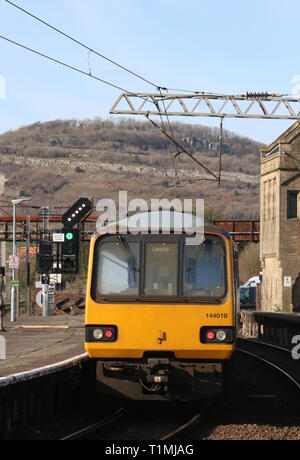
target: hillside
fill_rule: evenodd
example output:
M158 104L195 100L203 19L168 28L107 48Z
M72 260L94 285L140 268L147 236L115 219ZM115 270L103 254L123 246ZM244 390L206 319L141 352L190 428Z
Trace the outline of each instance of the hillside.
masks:
M163 134L148 122L142 122L132 119L61 120L44 123L37 123L0 135L0 198L7 200L17 196L33 196L33 203L40 205L50 204L53 212L56 207L72 204L79 196L99 198L116 198L118 190L128 190L130 198L142 197L147 199L160 197L173 198L204 198L207 212L218 218L257 218L259 214L259 151L262 144L227 131L224 132L224 152L222 160L223 179L220 190L215 182L204 180L211 177L193 161L184 154L176 158L175 162L180 184L176 186L177 179L169 152L177 153L176 149ZM219 129L179 123L172 123L172 129L175 137L191 154L214 172L218 170L218 149Z

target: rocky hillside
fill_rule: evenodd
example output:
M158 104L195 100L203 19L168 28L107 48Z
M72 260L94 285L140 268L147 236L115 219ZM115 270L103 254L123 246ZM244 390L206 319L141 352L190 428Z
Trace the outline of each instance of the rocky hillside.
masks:
M5 201L17 196L33 196L34 204L41 205L50 204L53 212L58 212L60 206L68 206L81 196L99 198L116 198L119 190L128 190L130 198L142 197L147 199L161 197L170 198L204 198L207 212L216 217L223 218L257 218L259 214L259 151L261 144L225 130L222 163L222 182L220 190L210 176L191 159L183 153L175 159L175 169L169 152L177 153L176 147L158 130L148 122L141 122L134 119L118 119L108 120L96 119L83 121L73 120L60 120L23 127L15 131L10 131L0 136L0 198ZM196 158L215 173L218 169L219 129L179 123L172 123L172 130L175 138L182 145Z

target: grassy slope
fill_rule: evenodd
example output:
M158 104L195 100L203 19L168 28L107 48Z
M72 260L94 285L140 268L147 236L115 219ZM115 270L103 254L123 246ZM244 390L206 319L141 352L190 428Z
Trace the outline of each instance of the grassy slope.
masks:
M1 174L5 175L6 181L2 199L7 199L21 195L33 195L35 203L56 206L70 205L80 196L100 198L117 198L117 190L128 190L130 198L144 198L148 199L156 197L177 198L204 198L206 209L212 216L222 218L257 218L259 214L259 150L261 144L226 131L224 137L225 151L222 160L224 174L221 189L212 181L184 181L177 187L170 152L176 153L176 148L157 130L147 122L138 122L134 119L106 120L97 119L81 121L73 120L51 122L22 127L16 131L10 131L0 136L0 150ZM203 146L200 142L218 143L219 133L218 129L195 125L172 123L175 139L183 145L200 161L216 173L218 166L218 151ZM176 160L176 166L180 180L205 173L197 164L182 153ZM54 165L42 164L44 159L54 161ZM31 164L26 165L23 160L31 159ZM15 156L20 160L16 165Z

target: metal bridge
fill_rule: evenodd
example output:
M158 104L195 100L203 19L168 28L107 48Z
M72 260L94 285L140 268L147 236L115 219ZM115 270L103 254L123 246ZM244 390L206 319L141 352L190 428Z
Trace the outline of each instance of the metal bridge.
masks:
M236 242L259 242L260 232L260 222L250 220L246 221L234 220L211 220L212 223L223 228L228 231ZM26 242L28 231L30 232L30 236L31 242L36 242L39 234L39 229L43 223L43 217L30 217L30 229L27 228L27 217L16 217L16 240L19 242ZM13 216L5 216L0 218L0 241L12 242L13 237ZM81 228L82 236L84 241L89 241L96 228L96 222L99 216L90 216L86 221L81 224ZM49 218L50 229L52 230L57 229L58 231L62 229L63 225L61 216L53 216Z

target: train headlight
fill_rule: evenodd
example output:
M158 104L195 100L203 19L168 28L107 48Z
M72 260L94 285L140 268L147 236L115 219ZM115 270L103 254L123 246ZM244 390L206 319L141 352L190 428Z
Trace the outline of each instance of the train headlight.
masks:
M218 332L217 330L216 336L217 340L222 341L222 342L226 340L227 335L225 331L223 330L219 330Z
M93 331L93 335L96 340L101 340L103 336L103 331L100 329L96 329Z

